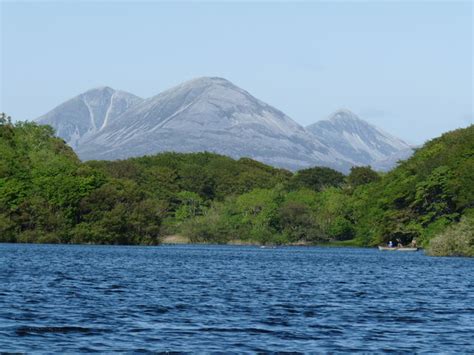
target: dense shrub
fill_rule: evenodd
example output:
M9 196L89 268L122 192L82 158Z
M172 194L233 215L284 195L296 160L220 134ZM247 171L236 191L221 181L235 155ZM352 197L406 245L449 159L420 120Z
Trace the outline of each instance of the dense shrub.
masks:
M474 257L474 212L468 216L463 217L460 222L453 225L432 239L427 250L428 255L437 256L465 256Z

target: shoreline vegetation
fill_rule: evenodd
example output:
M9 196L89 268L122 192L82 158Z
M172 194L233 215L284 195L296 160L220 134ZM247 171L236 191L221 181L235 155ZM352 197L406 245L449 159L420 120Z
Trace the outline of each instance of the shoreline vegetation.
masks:
M275 244L263 244L257 241L253 241L238 239L233 239L235 240L230 240L224 244L219 244L222 245L249 246L270 246L274 247L279 246L294 246L298 247L303 246L314 247L312 246L321 247L362 247L351 241L339 242L312 243L305 241L299 241L291 243L277 245ZM209 245L209 243L203 242L200 243L196 242L192 242L190 238L182 235L170 235L168 236L164 236L161 240L161 244L166 245Z
M428 142L411 157L386 174L377 173L369 167L353 167L347 176L330 168L314 167L293 173L246 158L236 160L212 153L167 153L115 161L93 161L81 162L71 148L55 136L52 128L29 122L13 123L3 114L0 118L0 242L86 244L153 245L165 243L268 245L312 245L374 247L397 239L407 246L413 239L432 256L474 256L474 126L449 132Z

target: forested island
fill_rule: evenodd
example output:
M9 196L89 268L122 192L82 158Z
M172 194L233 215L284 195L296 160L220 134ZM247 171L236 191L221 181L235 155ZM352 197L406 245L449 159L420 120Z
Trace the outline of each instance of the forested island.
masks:
M397 238L405 244L415 239L433 255L474 256L474 126L449 132L428 142L411 157L386 174L377 173L369 167L354 167L348 176L329 168L315 167L294 172L277 169L247 158L237 160L207 152L186 154L168 153L116 161L93 161L81 162L71 148L55 136L52 128L29 122L13 123L3 114L0 118L0 242L47 243L128 244L158 245L166 235L183 235L192 243L295 244L322 244L364 246L375 246Z

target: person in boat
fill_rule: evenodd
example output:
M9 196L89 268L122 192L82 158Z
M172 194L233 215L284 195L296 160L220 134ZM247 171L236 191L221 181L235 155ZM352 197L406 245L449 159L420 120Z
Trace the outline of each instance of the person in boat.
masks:
M390 240L387 245L388 245L389 249L390 248L394 247L393 242Z
M411 247L416 248L417 246L417 242L415 238L413 239L412 239L411 243Z
M403 245L400 238L397 238L396 242L397 240L397 247L402 248L403 246Z

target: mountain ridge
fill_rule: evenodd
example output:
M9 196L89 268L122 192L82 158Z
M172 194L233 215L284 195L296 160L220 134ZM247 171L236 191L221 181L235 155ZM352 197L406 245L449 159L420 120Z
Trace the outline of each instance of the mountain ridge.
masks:
M305 128L278 109L260 100L228 80L220 77L199 77L182 83L149 98L143 99L132 94L105 86L89 90L67 101L39 118L38 122L52 125L63 139L76 150L81 159L87 160L108 159L123 159L136 156L149 155L165 151L190 152L207 151L227 155L234 158L249 157L274 166L296 170L316 165L327 166L347 173L352 165L372 165L377 160L387 160L391 154L406 148L400 141L364 121L347 109L338 111L327 120L319 121ZM370 128L370 134L359 132L358 139L376 137L375 144L385 141L385 152L379 152L373 141L367 149L365 142L359 142L359 146L350 141L347 133Z

